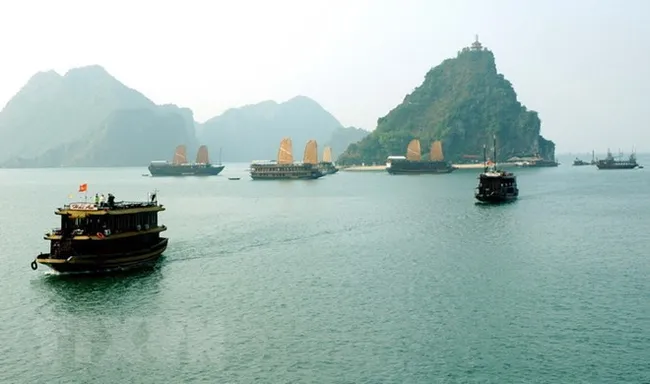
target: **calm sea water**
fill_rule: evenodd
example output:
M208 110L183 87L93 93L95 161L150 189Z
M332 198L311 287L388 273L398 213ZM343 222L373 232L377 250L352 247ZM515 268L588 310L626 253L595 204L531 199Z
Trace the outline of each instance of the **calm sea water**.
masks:
M650 382L650 200L650 174L647 169L628 171L599 171L592 167L572 167L567 159L558 169L517 169L521 195L516 203L495 207L476 206L473 199L476 170L436 176L392 176L382 173L343 172L314 181L252 182L245 173L246 164L231 164L216 178L143 178L146 168L106 169L0 170L0 289L0 383L134 382L293 383L637 383ZM66 278L47 272L43 265L34 273L28 265L48 245L41 235L58 224L54 212L81 183L88 183L90 192L114 193L119 201L143 198L154 188L168 209L159 216L169 227L170 246L156 270L104 278ZM228 181L227 176L242 176L240 181Z

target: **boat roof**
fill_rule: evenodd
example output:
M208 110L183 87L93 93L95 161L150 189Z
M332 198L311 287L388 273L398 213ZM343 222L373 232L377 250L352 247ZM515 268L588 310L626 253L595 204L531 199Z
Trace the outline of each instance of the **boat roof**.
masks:
M58 215L69 215L75 217L82 217L90 215L118 215L131 214L143 212L150 212L165 211L164 207L156 202L143 201L139 202L135 202L119 201L121 202L116 202L110 207L106 204L97 205L97 204L86 202L75 202L66 204L55 212Z
M404 156L388 156L387 160L404 160L407 158Z
M301 162L295 161L291 163L283 164L279 163L275 160L257 160L259 161L254 161L250 164L253 165L267 165L288 166L298 166L305 165L305 163Z
M490 170L490 171L482 173L481 173L480 177L488 177L492 178L501 177L515 177L514 173L503 171L498 171Z

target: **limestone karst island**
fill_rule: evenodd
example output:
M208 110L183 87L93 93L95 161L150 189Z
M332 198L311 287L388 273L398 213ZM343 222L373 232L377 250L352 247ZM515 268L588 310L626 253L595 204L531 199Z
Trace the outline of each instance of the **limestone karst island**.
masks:
M511 83L497 71L494 53L480 43L477 38L474 43L458 52L455 58L445 60L426 74L423 82L397 106L377 121L377 128L359 142L350 145L338 159L338 165L383 164L389 155L405 155L407 146L412 139L419 139L423 148L428 149L434 141L441 140L445 159L457 164L481 162L483 158L483 146L491 143L494 134L499 142L497 155L499 161L510 161L525 160L554 162L556 144L540 135L541 122L537 112L528 109L519 101Z

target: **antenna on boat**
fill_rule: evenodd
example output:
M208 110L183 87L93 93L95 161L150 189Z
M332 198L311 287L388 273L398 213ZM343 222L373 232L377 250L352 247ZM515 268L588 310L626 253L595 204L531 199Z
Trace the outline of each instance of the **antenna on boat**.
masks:
M222 147L220 147L219 154L219 165L222 165L221 159L222 153Z
M496 134L494 134L493 137L493 160L495 171L497 168L497 155L496 138Z

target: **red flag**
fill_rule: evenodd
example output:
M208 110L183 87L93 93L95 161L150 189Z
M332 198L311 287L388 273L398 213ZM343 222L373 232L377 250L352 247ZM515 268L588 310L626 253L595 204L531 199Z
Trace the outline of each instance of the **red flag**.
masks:
M86 183L79 185L79 192L86 192L87 190L87 183Z

